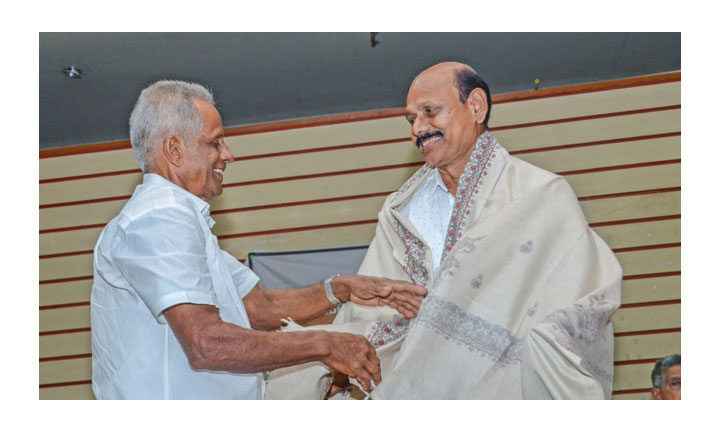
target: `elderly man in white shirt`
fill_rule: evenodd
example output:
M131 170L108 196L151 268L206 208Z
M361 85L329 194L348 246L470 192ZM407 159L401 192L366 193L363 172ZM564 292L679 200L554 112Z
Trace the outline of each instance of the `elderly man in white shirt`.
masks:
M258 283L258 276L220 248L211 230L213 225L208 200L222 192L223 171L234 158L224 142L222 123L210 92L200 85L174 81L160 81L143 90L130 118L130 132L133 149L145 176L122 211L104 229L95 248L91 311L93 387L97 399L262 399L264 390L263 372L282 367L316 361L357 379L365 389L381 381L380 363L371 344L361 336L345 333L316 331L292 333L274 331L286 316L300 322L316 318L346 300L365 305L387 305L408 317L416 316L424 289L414 284L382 278L342 275L301 289L265 290Z

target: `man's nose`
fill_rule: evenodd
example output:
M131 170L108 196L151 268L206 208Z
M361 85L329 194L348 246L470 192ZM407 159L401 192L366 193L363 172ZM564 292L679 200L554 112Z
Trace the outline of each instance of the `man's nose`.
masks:
M224 141L223 141L221 145L221 156L220 154L221 159L227 163L231 163L235 160L234 156L227 145L226 145Z
M412 125L412 132L413 136L417 137L428 131L429 127L427 122L425 118L419 115L415 120Z

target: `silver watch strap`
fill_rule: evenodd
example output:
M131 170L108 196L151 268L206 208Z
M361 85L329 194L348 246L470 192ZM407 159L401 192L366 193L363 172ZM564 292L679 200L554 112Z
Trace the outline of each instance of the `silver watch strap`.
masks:
M334 293L332 286L332 281L335 277L339 276L339 274L328 278L324 281L324 287L325 293L329 301L334 305L341 303L340 299L337 298Z

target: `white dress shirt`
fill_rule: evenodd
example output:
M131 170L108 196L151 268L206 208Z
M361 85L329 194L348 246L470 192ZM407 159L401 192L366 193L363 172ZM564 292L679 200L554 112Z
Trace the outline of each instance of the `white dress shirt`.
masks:
M192 370L186 356L163 315L164 310L182 303L216 305L223 320L249 329L250 324L242 299L258 282L257 275L219 247L217 239L210 230L214 222L209 215L209 203L155 174L145 174L143 180L119 214L104 229L95 247L94 260L94 279L91 296L91 317L93 390L97 399L262 399L264 390L263 374L236 374Z
M432 175L427 177L425 181L418 188L410 200L397 210L409 219L430 249L434 270L439 267L443 251L445 239L455 199L444 183L437 169L435 167Z

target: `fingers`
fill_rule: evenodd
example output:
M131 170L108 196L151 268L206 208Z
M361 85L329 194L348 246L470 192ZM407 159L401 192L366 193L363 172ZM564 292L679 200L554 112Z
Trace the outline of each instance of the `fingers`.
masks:
M331 353L325 363L332 368L339 372L355 378L364 390L368 392L372 389L372 382L377 384L381 381L380 362L374 348L364 337L346 333L329 333L334 340Z
M426 289L418 285L413 284L409 282L404 281L400 281L389 279L384 279L384 283L388 285L392 288L393 292L405 292L410 294L414 296L424 296L428 293Z

